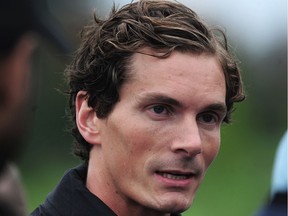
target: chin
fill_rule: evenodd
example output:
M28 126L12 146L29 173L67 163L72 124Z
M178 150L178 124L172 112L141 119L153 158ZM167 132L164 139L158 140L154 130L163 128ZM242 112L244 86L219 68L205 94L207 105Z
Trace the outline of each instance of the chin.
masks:
M192 203L193 199L189 198L189 199L184 197L184 198L178 195L174 195L174 197L170 197L169 199L165 198L167 199L162 200L162 204L160 208L163 212L170 213L180 213L185 211L190 208L190 207Z

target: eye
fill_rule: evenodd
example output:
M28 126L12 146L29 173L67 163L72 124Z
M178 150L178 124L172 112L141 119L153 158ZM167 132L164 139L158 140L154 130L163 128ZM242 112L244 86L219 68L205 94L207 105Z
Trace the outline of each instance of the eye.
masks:
M217 114L211 113L203 113L199 115L197 119L199 119L197 120L205 124L215 124L219 123L219 118Z
M167 112L167 109L162 105L156 105L151 108L154 113L159 114L164 114L162 113Z
M147 110L148 114L150 117L151 118L155 120L161 120L168 119L166 118L172 115L171 107L170 109L167 105L157 104L155 105L153 105L149 106Z

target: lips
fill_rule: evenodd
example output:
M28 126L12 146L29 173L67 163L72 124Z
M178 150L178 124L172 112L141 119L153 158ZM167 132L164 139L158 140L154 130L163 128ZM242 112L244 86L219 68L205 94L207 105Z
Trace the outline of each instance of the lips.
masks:
M193 173L180 172L176 171L157 171L156 173L164 178L174 180L186 180L192 178L193 174Z

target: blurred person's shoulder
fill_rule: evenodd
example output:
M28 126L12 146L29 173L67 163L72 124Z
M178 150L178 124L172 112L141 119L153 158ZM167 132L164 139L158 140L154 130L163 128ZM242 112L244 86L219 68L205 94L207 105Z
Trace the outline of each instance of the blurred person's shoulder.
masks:
M6 163L8 162L1 164L0 179L0 215L7 215L11 216L15 215L16 216L27 215L26 208L25 194L21 183L21 180L18 169L16 167L13 163Z

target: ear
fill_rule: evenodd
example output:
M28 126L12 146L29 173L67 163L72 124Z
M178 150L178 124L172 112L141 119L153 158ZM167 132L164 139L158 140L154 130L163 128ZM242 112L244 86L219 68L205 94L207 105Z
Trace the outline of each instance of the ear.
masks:
M79 131L83 138L89 143L93 145L101 143L100 139L99 128L98 129L99 123L98 125L99 120L93 108L88 106L88 97L85 91L79 91L76 97L76 104L75 102L76 110L76 123Z

